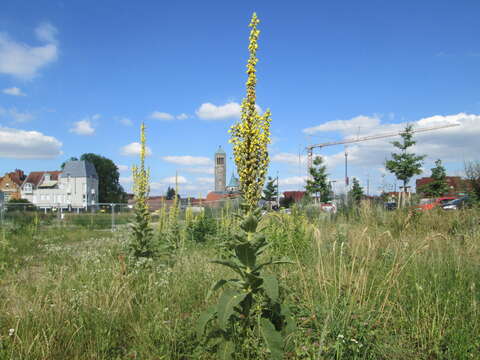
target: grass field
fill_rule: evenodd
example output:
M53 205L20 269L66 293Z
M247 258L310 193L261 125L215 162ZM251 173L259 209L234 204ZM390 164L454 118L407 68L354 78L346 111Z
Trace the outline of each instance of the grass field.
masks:
M331 218L295 211L291 214L272 214L264 217L262 226L271 244L268 255L288 256L295 264L272 267L284 288L281 292L294 311L297 328L287 343L287 359L480 359L480 211L474 210L445 212L437 211L420 214L405 211L387 212L367 207ZM226 212L220 219L188 220L179 224L176 233L179 245L171 263L154 262L146 269L127 269L124 247L130 236L126 230L114 232L77 227L73 229L51 227L36 223L11 224L2 229L0 247L0 359L216 359L212 349L206 348L194 334L199 313L216 300L215 295L207 299L207 294L214 281L230 274L222 267L209 262L221 255L220 242L235 233L236 220ZM268 359L269 355L261 339L252 337L235 359ZM164 223L158 237L167 237Z

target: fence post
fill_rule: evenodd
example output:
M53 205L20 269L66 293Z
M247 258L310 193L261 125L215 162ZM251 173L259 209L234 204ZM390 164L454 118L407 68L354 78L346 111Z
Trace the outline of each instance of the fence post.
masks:
M113 203L110 204L111 208L111 231L114 231L115 229L115 204Z

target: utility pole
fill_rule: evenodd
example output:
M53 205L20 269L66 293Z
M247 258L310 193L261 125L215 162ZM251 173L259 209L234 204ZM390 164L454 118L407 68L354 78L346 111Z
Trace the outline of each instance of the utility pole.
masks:
M348 204L348 188L349 184L348 171L348 153L346 147L345 149L345 203Z
M277 175L276 179L277 185L277 194L276 198L277 208L278 209L280 208L279 203L279 173L277 170Z
M370 181L369 174L368 172L367 174L367 196L369 196Z

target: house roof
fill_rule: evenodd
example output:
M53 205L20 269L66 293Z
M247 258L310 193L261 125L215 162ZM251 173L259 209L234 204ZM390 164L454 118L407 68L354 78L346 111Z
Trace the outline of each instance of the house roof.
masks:
M7 173L2 177L0 177L0 182L7 176L9 176L10 180L16 184L16 185L20 187L22 185L23 181L25 178L23 171L16 169L15 171Z
M80 177L89 177L98 178L97 172L94 166L91 162L87 161L68 161L65 165L61 177L65 177L69 176L73 178Z
M49 180L51 181L44 181L39 185L37 186L40 188L51 188L56 186L58 182L59 181L55 181Z
M38 171L34 172L31 172L27 177L24 182L25 183L31 183L35 188L39 185L43 178L44 174L50 174L50 180L54 180L52 181L58 180L59 176L61 173L61 171Z

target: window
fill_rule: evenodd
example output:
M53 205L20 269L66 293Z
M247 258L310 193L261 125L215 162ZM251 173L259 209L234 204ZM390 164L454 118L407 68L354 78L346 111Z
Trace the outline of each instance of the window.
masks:
M26 183L24 187L24 191L27 193L32 193L32 184L28 183Z
M217 160L217 165L224 165L224 158L222 157L218 157Z

